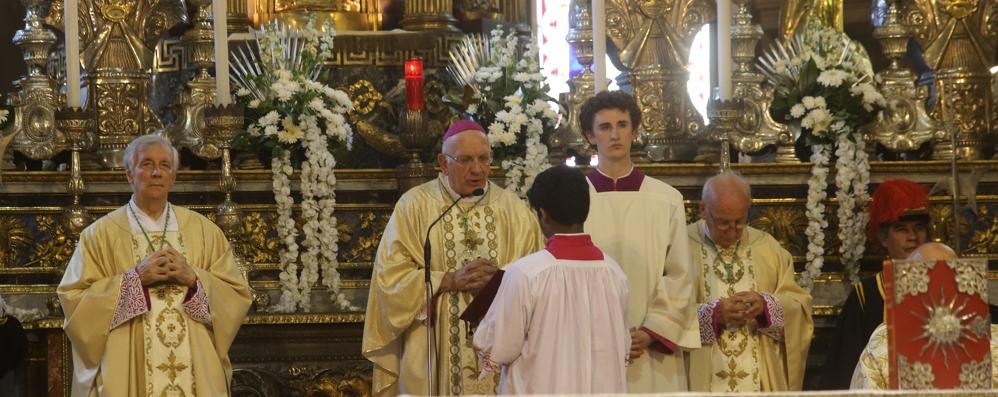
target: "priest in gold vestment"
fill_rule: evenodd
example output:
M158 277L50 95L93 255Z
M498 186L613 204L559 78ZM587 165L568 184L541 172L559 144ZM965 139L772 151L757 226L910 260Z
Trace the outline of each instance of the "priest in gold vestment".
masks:
M134 193L129 203L101 218L85 229L57 290L65 315L64 329L72 345L73 365L72 396L224 396L230 393L231 369L228 351L250 305L250 296L247 283L235 266L231 249L220 229L202 215L170 204L167 199L179 163L176 149L163 136L147 135L135 139L125 150L126 175Z
M727 171L705 182L700 206L701 220L688 226L691 250L701 275L698 281L699 323L703 347L690 354L690 387L692 391L729 392L757 392L801 390L807 355L813 331L811 296L795 283L792 257L769 233L747 226L748 209L751 202L751 194L749 184L733 171Z
M435 321L436 353L433 395L496 394L498 375L484 377L472 344L472 331L459 317L473 297L473 292L484 286L497 269L541 248L544 241L535 217L521 199L488 181L491 153L484 129L476 123L460 120L448 129L438 160L442 171L438 178L409 190L398 201L380 242L373 267L361 353L374 364L373 392L380 396L427 393L427 320ZM423 242L430 224L456 200L460 202L430 231L429 238L432 248L430 262L433 297L429 312L425 296ZM484 195L472 196L475 189L484 189Z

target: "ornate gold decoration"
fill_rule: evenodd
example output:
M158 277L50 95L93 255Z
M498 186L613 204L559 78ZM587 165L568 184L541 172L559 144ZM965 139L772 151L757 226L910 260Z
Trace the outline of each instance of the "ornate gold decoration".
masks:
M80 33L83 63L89 80L88 108L96 113L98 137L97 149L102 165L108 168L122 168L123 148L135 137L163 127L149 107L148 90L149 73L152 69L154 50L161 36L165 31L186 20L186 12L183 1L177 0L95 0L79 4Z
M895 261L894 276L895 280L895 300L900 304L908 294L913 296L927 292L928 288L929 278L927 274L928 270L935 265L935 262L931 262L909 261L904 260L900 261Z
M799 207L785 206L765 206L760 208L757 217L751 224L755 228L765 231L774 237L780 244L783 247L792 253L800 254L806 251L806 239L802 237L800 231L806 228L807 224L807 218Z
M983 359L978 361L971 361L962 364L959 376L960 382L960 389L992 389L992 367L990 354L985 354Z
M981 338L989 338L990 332L990 323L985 318L981 316L977 316L970 322L969 329L976 337Z
M278 256L279 242L275 239L271 239L269 235L273 230L272 226L274 221L270 215L272 212L251 211L244 213L243 219L242 230L244 238L232 245L238 245L246 260L252 263L273 263L279 260Z
M50 268L64 269L73 253L77 234L72 235L68 233L65 223L59 223L53 215L38 215L35 219L37 224L38 234L44 236L38 239L37 243L34 247L28 261L25 266L34 266Z
M183 42L189 56L189 61L196 69L195 75L186 85L186 89L177 96L176 106L178 118L172 127L167 132L176 146L189 148L196 156L208 159L218 158L221 154L218 146L206 139L204 109L213 105L215 100L215 78L209 74L209 68L214 66L213 28L211 20L210 0L191 0L190 4L194 7L192 28L184 33Z
M790 0L780 3L779 26L779 36L784 40L789 40L801 26L805 26L808 20L817 18L821 24L842 32L844 27L844 14L843 9L844 1L840 0Z
M986 206L979 206L978 211L978 222L989 226L987 228L975 231L967 247L966 252L981 254L995 252L998 247L998 218L994 213L994 207Z
M66 149L67 145L61 133L56 129L54 112L62 100L56 96L55 83L45 72L44 68L49 56L49 51L56 41L55 34L43 26L43 14L47 9L45 0L20 0L26 10L24 28L15 33L12 42L22 50L24 60L27 65L27 76L15 82L16 94L11 96L12 113L13 120L2 135L11 134L11 148L33 159L48 159ZM1 144L0 149L4 148L7 144ZM1 149L0 156L5 152Z
M399 140L398 136L378 127L375 120L383 116L383 112L378 111L389 105L383 101L383 96L374 86L371 82L361 79L348 86L344 91L353 99L354 109L347 116L355 131L366 143L380 153L396 158L403 158L406 153L406 149Z
M970 295L977 295L987 302L987 265L986 260L960 259L947 261L947 265L956 272L956 281L959 292Z
M885 23L881 26L874 29L874 37L881 42L885 56L890 60L890 67L878 74L882 91L888 102L886 108L869 130L876 141L893 151L913 151L933 137L945 138L947 133L942 126L930 117L924 106L924 102L928 95L926 89L917 89L915 82L918 78L908 69L899 67L899 60L906 55L908 41L911 36L910 29L900 23L901 14L897 4L891 3L888 8Z
M755 51L759 41L763 35L762 27L753 21L748 0L734 0L737 7L731 28L732 44L732 57L736 66L732 76L733 90L733 98L738 98L742 104L741 113L729 136L732 146L742 153L757 153L771 145L777 145L776 162L787 163L799 162L795 154L794 147L795 138L787 126L772 119L769 109L774 93L772 86L761 84L765 79L763 75L757 72L754 65L756 58Z
M0 219L0 268L13 266L18 255L18 251L28 248L34 243L34 234L23 220L9 216L2 216Z
M689 50L693 37L703 24L715 18L713 3L701 0L682 2L666 0L607 2L607 36L620 50L619 56L625 70L625 77L632 84L635 96L643 115L643 139L632 146L632 153L643 153L644 157L653 161L690 161L696 156L697 148L696 137L703 127L703 120L690 101L686 88L688 73L684 66L688 62Z
M996 7L993 1L982 2L974 0L931 1L919 0L909 3L904 3L907 7L902 11L904 23L915 31L915 38L924 49L924 58L929 67L936 71L935 77L939 97L932 112L934 118L944 123L952 133L956 134L956 148L952 145L950 136L934 137L933 159L948 159L955 154L966 159L982 159L986 139L993 126L996 110L991 89L991 77L988 68L995 63L995 27L993 21L988 21Z
M401 23L404 30L413 31L458 31L455 26L456 20L452 15L453 5L453 0L407 0L404 5L404 15Z
M358 214L358 225L355 229L361 231L360 236L353 236L353 230L347 229L345 233L343 229L339 229L341 238L348 238L352 242L350 248L343 253L341 250L342 262L372 262L374 259L374 255L381 238L382 232L386 226L388 221L388 215L383 213L380 217L378 213L371 211ZM347 225L341 223L338 227L347 227Z
M933 388L934 376L931 364L918 362L916 361L909 363L907 357L903 355L898 355L898 365L899 387L902 389L919 389L924 390Z
M942 351L944 362L948 367L950 354L956 355L960 351L969 356L969 352L964 345L965 341L976 342L978 337L970 330L969 323L978 314L965 311L968 299L964 298L962 303L957 303L958 296L954 295L948 302L944 292L941 288L938 303L934 296L930 296L930 302L923 304L925 314L918 315L922 323L922 333L911 342L922 340L921 356L928 349L934 358L937 351Z
M378 31L382 20L380 3L376 0L352 0L340 1L318 0L273 0L271 1L258 1L259 22L262 23L276 17L283 21L290 21L296 23L305 23L312 15L317 19L316 24L323 25L328 19L337 31ZM233 13L229 12L229 20L233 20ZM229 0L229 4L233 4L234 0ZM229 31L235 31L234 27Z
M559 100L564 108L564 118L558 129L551 134L546 141L549 148L550 158L555 162L563 160L571 150L584 156L593 153L586 139L583 135L584 126L580 125L579 117L582 103L594 95L594 75L592 70L593 56L592 20L590 12L590 2L585 0L571 0L569 8L569 32L566 38L567 42L573 49L578 61L582 67L582 71L568 80L569 92L560 94Z

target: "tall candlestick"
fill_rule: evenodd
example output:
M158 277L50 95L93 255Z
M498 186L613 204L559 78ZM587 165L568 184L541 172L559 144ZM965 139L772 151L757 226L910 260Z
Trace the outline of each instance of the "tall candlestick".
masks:
M65 53L66 63L67 107L82 107L80 87L81 83L80 70L79 45L78 0L66 0L64 10Z
M731 40L731 21L732 21L730 0L717 0L717 42L718 46L717 53L717 68L719 99L724 100L729 100L732 96L732 63Z
M594 93L598 93L607 89L606 66L606 13L604 0L592 0L591 14L592 18L593 40L593 54L594 76Z
M231 104L231 98L229 77L228 54L227 31L227 0L213 0L212 6L213 16L213 26L214 30L213 34L214 44L215 66L216 98L215 103L222 106Z
M406 85L407 108L411 110L419 110L424 108L423 85L424 76L423 75L423 68L422 59L418 58L411 58L405 61L404 70L404 74Z

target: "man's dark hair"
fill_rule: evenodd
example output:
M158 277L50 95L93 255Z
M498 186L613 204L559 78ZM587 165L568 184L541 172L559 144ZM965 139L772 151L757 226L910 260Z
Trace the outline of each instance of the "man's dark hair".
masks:
M584 134L591 134L593 131L593 124L596 113L606 109L616 109L627 112L631 118L632 126L636 132L641 122L641 112L634 98L630 94L620 91L603 91L584 101L580 110L580 126Z
M583 224L588 216L590 201L588 184L584 175L577 169L563 165L557 165L542 172L537 176L527 193L529 204L540 214L540 209L544 209L553 220L562 225L570 225Z

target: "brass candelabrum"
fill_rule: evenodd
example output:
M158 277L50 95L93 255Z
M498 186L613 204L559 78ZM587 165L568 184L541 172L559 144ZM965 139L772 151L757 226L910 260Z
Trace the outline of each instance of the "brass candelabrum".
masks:
M735 131L736 125L744 110L744 103L741 99L729 100L712 99L707 102L707 114L710 124L705 127L705 132L702 136L703 144L699 149L699 155L702 161L710 163L718 162L722 172L730 167L730 142L731 136Z
M226 199L217 207L215 221L232 245L234 260L247 282L253 297L254 305L257 310L269 305L269 295L256 291L249 285L250 275L253 270L253 264L245 260L242 250L243 240L245 236L242 225L242 211L238 204L232 200L232 193L237 186L237 182L232 172L231 151L232 140L236 134L244 125L244 108L240 105L233 104L222 106L209 106L204 109L204 118L206 127L203 131L205 142L220 149L216 158L221 157L221 173L219 183L220 191L224 193Z
M881 44L884 54L890 62L889 67L878 75L883 93L887 101L887 106L870 129L869 137L889 150L896 152L913 151L934 138L938 140L946 138L951 134L943 126L931 117L923 104L928 95L926 88L919 90L916 84L917 76L908 69L899 66L899 60L905 57L909 40L912 35L911 29L901 23L901 13L896 4L890 4L886 16L885 24L874 29L873 35ZM869 142L869 148L875 148L875 142Z
M400 119L400 143L408 150L407 160L397 168L396 173L400 192L406 191L428 180L433 173L433 165L422 162L420 157L422 150L432 144L438 135L426 129L425 109L407 109L402 112Z
M80 153L94 125L93 113L78 107L65 107L58 109L55 113L56 126L64 135L71 147L70 178L67 184L67 190L73 197L72 203L64 212L63 225L70 236L77 240L81 232L91 221L91 217L87 210L81 204L81 197L85 190L85 183L82 177L80 158Z

